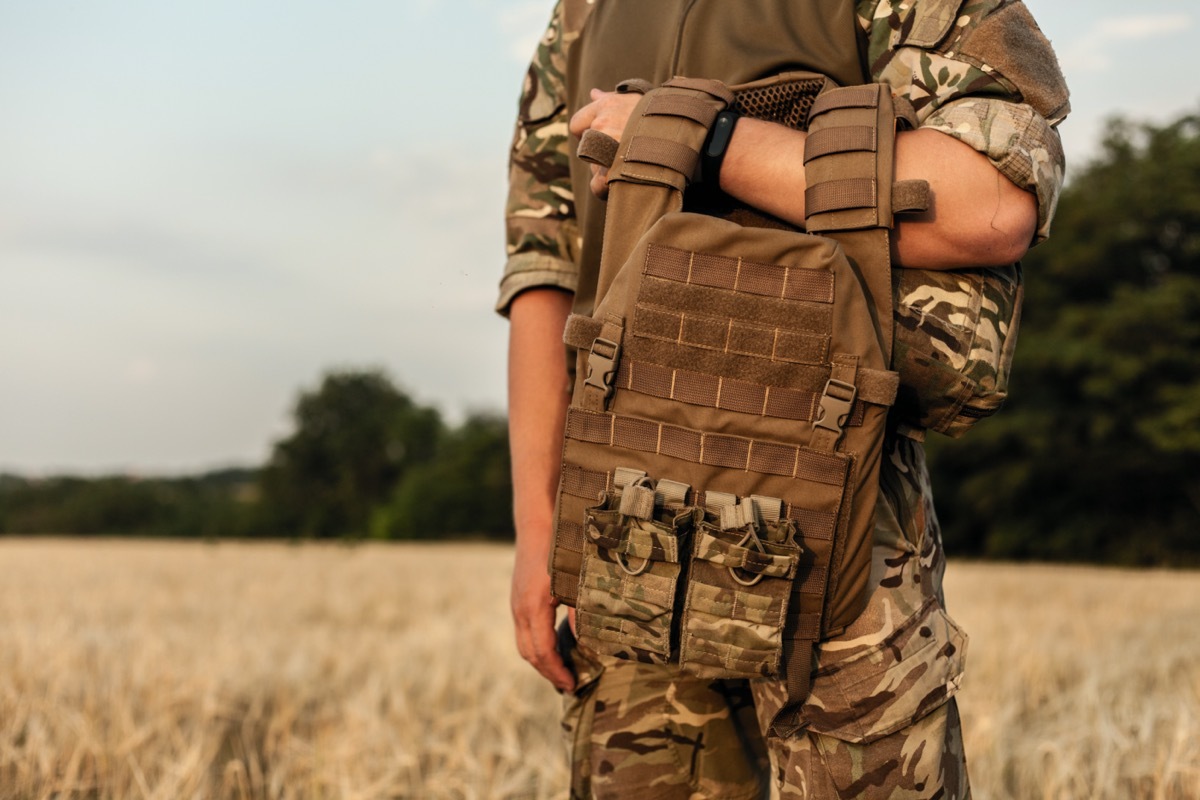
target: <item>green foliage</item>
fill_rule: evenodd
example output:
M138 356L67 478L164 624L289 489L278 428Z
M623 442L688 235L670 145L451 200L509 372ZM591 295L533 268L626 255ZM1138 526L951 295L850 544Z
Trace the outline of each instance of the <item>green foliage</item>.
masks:
M961 441L930 443L941 517L953 552L1012 558L1028 557L1144 564L1200 562L1200 409L1200 117L1188 116L1163 126L1112 122L1100 158L1080 171L1063 194L1051 241L1031 252L1025 262L1026 302L1008 408Z
M442 431L441 417L435 409L418 406L380 371L331 371L316 390L302 393L295 408L295 433L276 444L270 461L264 471L262 483L264 510L275 531L305 537L359 536L365 533L372 508L385 499L409 470L428 462L435 454Z
M161 535L205 538L251 535L257 524L257 509L254 503L256 470L224 470L193 477L140 479L126 476L97 478L67 477L33 479L5 476L0 481L0 532L22 534L61 533L123 535Z
M473 415L459 428L447 435L435 459L411 470L399 483L389 503L379 508L372 521L372 536L379 538L417 539L449 538L462 534L504 538L511 536L512 524L511 480L506 420L492 415Z

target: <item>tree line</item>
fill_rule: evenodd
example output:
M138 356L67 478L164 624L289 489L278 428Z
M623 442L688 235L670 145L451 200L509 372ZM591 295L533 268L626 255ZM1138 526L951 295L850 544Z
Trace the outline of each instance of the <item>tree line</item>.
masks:
M1062 196L1050 241L1032 250L1024 261L1026 299L1007 408L957 441L931 435L928 449L940 519L951 555L1140 564L1200 564L1200 195L1200 116L1191 113L1163 125L1112 121L1097 158L1074 173ZM298 398L292 434L277 443L264 467L173 479L0 477L0 532L123 533L143 535L402 539L511 536L511 495L505 422L499 415L476 414L455 428L446 425L436 410L417 404L378 369L333 372Z

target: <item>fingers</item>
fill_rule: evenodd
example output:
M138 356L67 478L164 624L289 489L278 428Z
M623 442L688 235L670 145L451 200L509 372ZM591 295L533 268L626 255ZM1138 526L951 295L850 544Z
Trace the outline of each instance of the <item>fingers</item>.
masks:
M558 652L554 624L554 606L548 603L514 610L517 644L521 656L560 691L567 692L574 690L575 679Z
M516 643L521 656L560 691L567 692L574 690L575 680L557 650L557 638L555 634L555 612L558 602L551 593L549 576L545 568L546 556L537 548L527 551L519 545L514 569L510 600L514 622Z

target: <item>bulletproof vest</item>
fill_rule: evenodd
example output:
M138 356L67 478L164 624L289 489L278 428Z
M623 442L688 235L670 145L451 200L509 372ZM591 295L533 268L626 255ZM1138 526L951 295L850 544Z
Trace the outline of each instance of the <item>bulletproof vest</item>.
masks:
M571 110L582 105L591 86L610 89L633 75L648 79L635 90L646 92L613 158L607 205L590 196L586 163L571 165L584 243L579 287L564 339L576 351L574 392L566 423L551 567L553 593L576 609L579 638L600 653L654 663L674 663L700 676L785 680L789 704L772 725L783 734L801 725L796 709L807 694L814 643L845 630L866 605L883 435L902 382L894 369L894 294L903 287L890 270L888 233L896 212L924 209L926 187L894 185L892 160L897 111L888 87L863 83L859 30L850 4L665 0L624 11L630 0L598 0L569 55ZM689 191L697 154L718 111L725 108L809 131L804 154L808 183L806 233L742 207ZM733 85L674 77L724 78Z

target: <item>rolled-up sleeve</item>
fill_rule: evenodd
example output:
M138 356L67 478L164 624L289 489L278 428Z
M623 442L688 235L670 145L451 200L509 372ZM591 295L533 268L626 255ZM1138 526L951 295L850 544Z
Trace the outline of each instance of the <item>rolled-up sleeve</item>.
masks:
M961 141L981 153L1014 184L1036 195L1038 208L1038 223L1034 244L1047 238L1065 175L1064 156L1056 127L1069 111L1068 91L1049 42L1042 34L1022 3L1002 0L918 0L903 4L886 0L864 0L858 4L859 21L867 36L869 61L873 77L913 104L920 127L938 130Z
M563 34L562 9L557 7L531 61L522 90L510 156L509 189L506 207L507 258L495 310L506 316L513 297L525 290L537 287L551 287L574 292L578 275L577 260L581 245L570 178L568 116L564 78L566 44Z

